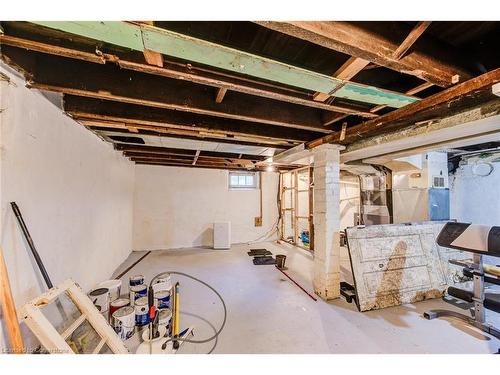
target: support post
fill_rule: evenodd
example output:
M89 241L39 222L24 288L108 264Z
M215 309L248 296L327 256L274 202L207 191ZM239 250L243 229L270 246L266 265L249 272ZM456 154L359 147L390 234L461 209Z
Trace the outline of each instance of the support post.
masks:
M325 144L314 148L314 213L313 218L315 235L314 254L314 265L313 284L315 293L325 300L334 299L340 297L340 152L344 147L339 145Z

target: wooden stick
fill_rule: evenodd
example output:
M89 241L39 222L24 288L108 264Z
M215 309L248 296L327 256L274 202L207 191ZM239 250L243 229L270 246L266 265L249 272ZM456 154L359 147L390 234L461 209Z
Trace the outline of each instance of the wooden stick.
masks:
M5 318L8 336L9 336L10 346L11 353L22 354L24 351L24 346L19 324L13 299L8 274L6 264L3 255L2 249L0 247L0 301L3 314Z

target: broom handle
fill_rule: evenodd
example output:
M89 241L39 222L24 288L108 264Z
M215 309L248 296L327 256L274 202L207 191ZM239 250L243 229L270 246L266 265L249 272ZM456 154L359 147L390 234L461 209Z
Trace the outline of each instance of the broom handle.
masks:
M2 249L0 247L0 301L7 328L7 332L9 337L11 353L23 353L24 346L18 321L15 306L12 295L6 264L4 258Z

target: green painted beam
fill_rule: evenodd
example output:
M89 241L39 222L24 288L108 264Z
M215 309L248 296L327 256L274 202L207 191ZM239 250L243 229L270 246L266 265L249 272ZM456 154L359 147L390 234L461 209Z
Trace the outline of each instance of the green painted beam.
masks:
M348 99L379 105L386 105L395 108L399 108L417 101L418 98L373 87L342 80L246 52L227 47L164 29L148 25L117 21L109 21L101 22L97 21L75 22L66 21L60 22L47 21L34 23L39 25L139 51L149 50L182 59L267 80Z

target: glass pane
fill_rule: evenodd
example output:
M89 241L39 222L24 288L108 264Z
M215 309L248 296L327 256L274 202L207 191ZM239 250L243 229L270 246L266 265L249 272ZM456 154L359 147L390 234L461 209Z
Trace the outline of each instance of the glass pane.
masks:
M246 181L246 185L249 186L253 186L253 176L251 175L247 175L246 177L245 175Z
M243 186L245 186L245 177L246 176L242 175L237 177L239 178L238 185Z
M238 184L238 176L236 175L231 175L230 181L230 185L233 186L239 185Z
M102 339L91 325L86 319L81 325L77 327L75 331L65 340L75 353L80 354L91 354L97 346L101 341Z
M61 334L78 319L81 315L80 311L66 292L61 294L48 305L44 306L40 309L43 314L48 321L53 325L57 332Z

